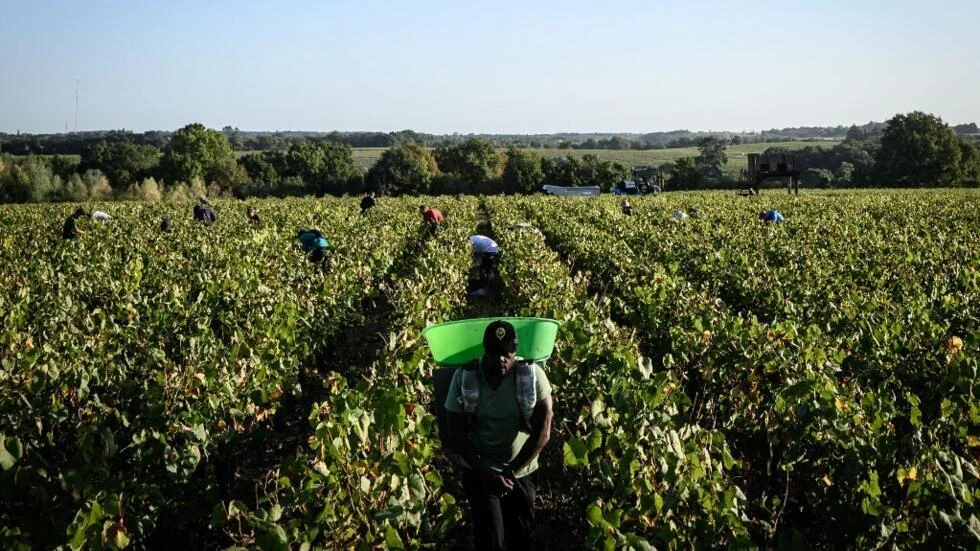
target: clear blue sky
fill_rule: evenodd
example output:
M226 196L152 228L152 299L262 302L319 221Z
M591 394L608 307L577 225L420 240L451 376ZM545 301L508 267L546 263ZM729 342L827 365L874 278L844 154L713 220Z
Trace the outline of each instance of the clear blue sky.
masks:
M951 124L980 121L980 0L708 1L605 0L601 1L338 1L298 2L218 1L0 0L0 131L60 132L73 127L75 80L80 79L78 129L172 130L196 120L216 129L229 124L247 130L413 130L435 133L643 132L669 130L743 130L790 126L862 123L917 109L936 114Z

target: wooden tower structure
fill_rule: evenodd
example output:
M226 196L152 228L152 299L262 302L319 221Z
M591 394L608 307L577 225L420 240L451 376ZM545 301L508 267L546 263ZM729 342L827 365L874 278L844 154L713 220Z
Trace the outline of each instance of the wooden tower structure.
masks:
M755 154L748 154L747 186L754 194L758 194L761 183L769 178L789 178L788 192L798 194L801 170L796 155L783 153L775 154Z

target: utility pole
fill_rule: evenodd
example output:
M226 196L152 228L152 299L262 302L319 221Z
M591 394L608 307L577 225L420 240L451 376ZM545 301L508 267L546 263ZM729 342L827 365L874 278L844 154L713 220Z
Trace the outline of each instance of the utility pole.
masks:
M76 87L75 102L74 125L74 131L77 132L78 130L77 122L78 106L78 95L79 79L76 79Z

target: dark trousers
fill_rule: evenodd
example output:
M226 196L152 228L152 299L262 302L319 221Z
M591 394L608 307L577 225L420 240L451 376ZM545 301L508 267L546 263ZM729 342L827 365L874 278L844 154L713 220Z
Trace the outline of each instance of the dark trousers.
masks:
M480 270L481 278L487 281L491 278L498 259L498 253L484 253L481 255Z
M488 493L484 484L483 477L469 469L463 468L463 486L469 502L472 520L475 530L475 547L480 550L498 550L519 551L533 549L535 523L534 502L536 490L532 480L533 474L515 480L514 487L507 495L500 497Z

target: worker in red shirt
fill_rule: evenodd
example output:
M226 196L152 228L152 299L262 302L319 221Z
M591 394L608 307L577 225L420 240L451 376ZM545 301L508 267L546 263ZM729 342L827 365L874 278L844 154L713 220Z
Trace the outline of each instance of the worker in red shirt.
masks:
M437 231L439 224L445 221L445 217L439 210L432 208L428 208L424 205L420 205L420 211L422 215L424 227L433 234Z

